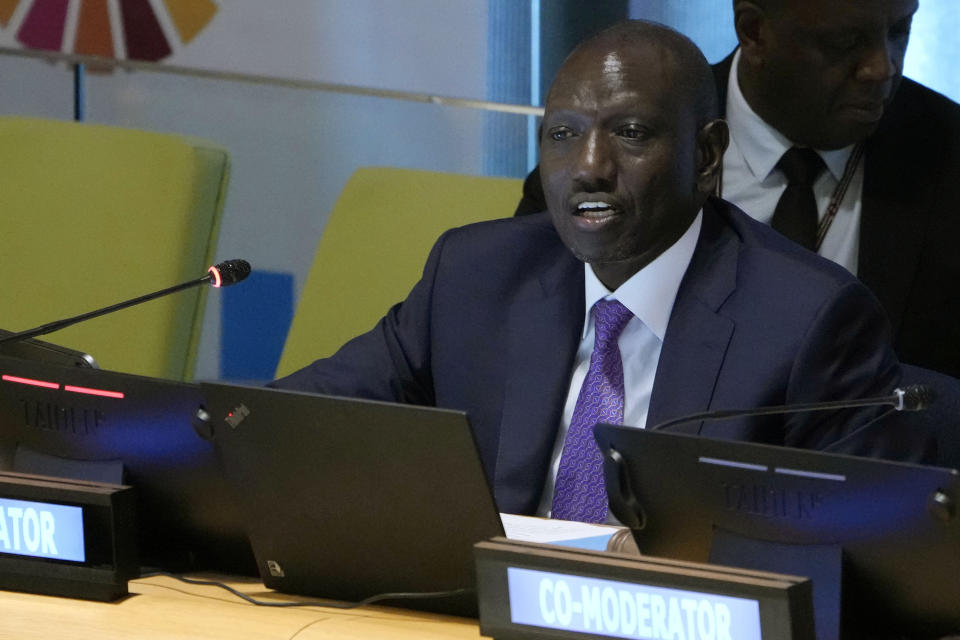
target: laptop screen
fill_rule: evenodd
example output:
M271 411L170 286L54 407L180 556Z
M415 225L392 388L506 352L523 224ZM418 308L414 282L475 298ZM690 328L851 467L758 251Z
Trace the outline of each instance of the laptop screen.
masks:
M260 572L266 585L281 591L353 601L388 592L434 592L474 587L472 544L504 533L465 413L457 411L234 385L202 383L201 388L211 420L217 454L245 518ZM464 598L399 601L390 604L465 615L476 615L475 596Z

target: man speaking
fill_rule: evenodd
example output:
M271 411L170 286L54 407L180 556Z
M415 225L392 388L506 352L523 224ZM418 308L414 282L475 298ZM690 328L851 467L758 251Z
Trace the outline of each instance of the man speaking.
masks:
M899 366L891 349L886 319L872 295L847 271L800 248L726 202L712 197L727 140L727 125L717 118L718 104L710 67L694 44L676 32L652 23L630 21L613 26L580 45L561 67L547 98L540 140L542 177L549 212L471 225L444 233L431 252L420 283L372 329L332 355L272 384L276 387L467 410L500 511L599 522L608 517L599 453L592 437L592 426L599 421L649 427L692 412L886 395L899 383ZM856 454L915 460L929 454L927 437L878 420L873 408L684 425L684 430L705 435Z

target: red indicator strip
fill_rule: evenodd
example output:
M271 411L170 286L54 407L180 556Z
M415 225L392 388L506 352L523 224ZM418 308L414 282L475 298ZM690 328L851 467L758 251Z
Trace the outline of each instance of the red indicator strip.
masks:
M65 385L64 390L66 391L98 396L113 398L124 398L124 393L122 392L104 390L100 389L81 387L69 385Z
M3 374L0 378L4 381L40 387L52 389L59 389L60 385L57 383L38 380Z
M113 391L69 385L63 385L65 391L98 396L121 399L125 397L124 392ZM61 389L58 383L3 374L0 378L4 381L34 386L51 389Z

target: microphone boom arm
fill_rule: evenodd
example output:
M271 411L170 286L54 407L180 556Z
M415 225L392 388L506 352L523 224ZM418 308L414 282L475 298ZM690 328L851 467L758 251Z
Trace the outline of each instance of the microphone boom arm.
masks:
M11 334L0 339L0 344L24 340L54 332L80 322L113 312L204 283L208 280L208 275L194 281L184 283L159 291L148 294L107 307L43 325L35 328Z
M249 275L251 268L245 260L230 260L210 267L207 274L197 279L183 283L106 307L85 313L69 318L49 323L30 329L8 335L0 338L0 345L24 340L54 332L80 322L152 300L173 293L209 282L215 287L226 286L241 281Z
M762 407L751 409L744 409L709 411L676 418L656 425L657 430L679 424L704 420L718 420L749 416L778 415L794 413L860 407L889 405L898 411L906 410L910 411L924 408L929 399L926 395L921 407L916 407L919 394L930 394L924 385L913 385L895 389L892 395L854 400L844 400Z

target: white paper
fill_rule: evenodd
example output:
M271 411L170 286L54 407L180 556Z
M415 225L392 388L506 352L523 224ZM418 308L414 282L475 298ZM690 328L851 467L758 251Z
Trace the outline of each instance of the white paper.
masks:
M515 540L542 543L555 543L561 541L611 535L621 527L608 525L549 519L511 514L500 513L504 529L507 538Z

